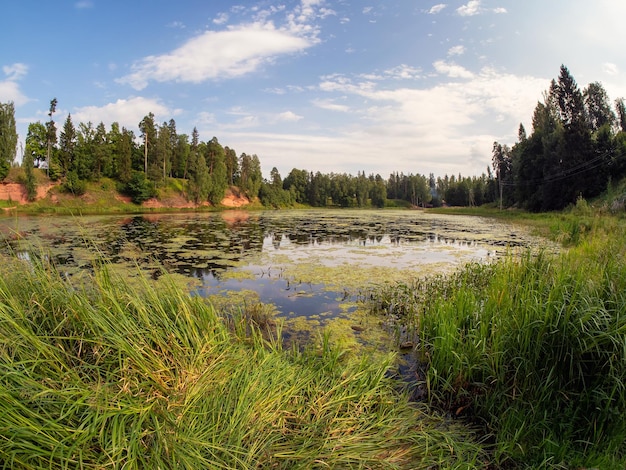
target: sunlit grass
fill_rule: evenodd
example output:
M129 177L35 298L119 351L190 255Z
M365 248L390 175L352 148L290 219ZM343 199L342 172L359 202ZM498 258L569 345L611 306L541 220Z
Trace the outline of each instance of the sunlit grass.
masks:
M374 298L377 310L395 318L395 329L419 340L417 355L427 369L425 381L431 403L446 409L452 414L482 425L486 435L492 436L493 463L506 466L626 468L626 262L626 240L623 223L618 219L585 213L578 215L575 210L564 216L559 234L566 234L561 240L571 247L559 255L531 254L521 258L511 257L490 265L471 264L452 276L433 278L399 286L392 285L380 290Z
M96 266L94 275L70 282L45 263L31 264L3 257L0 272L0 463L3 468L70 468L179 469L218 468L465 468L483 465L482 454L468 428L444 421L421 406L412 405L387 375L393 356L380 360L351 355L323 340L317 348L284 351L275 336L261 334L247 315L223 318L200 297L191 297L162 276L156 288L147 281L130 285L103 266Z

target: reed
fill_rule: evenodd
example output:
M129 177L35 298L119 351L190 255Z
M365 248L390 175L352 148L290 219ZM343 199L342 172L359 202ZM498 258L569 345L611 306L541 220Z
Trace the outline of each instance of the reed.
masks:
M383 288L375 298L378 310L390 305L400 292L403 300L394 307L397 316L416 329L411 332L419 341L418 354L427 369L425 380L431 403L480 425L492 441L493 465L502 466L626 468L626 279L626 238L619 220L610 219L579 223L587 228L567 240L576 245L560 255L534 254L508 258L491 265L469 265L454 275L399 288ZM568 224L576 221L568 216Z
M0 468L92 469L307 468L468 468L484 466L482 449L466 426L448 422L423 406L410 403L387 373L394 358L388 354L383 361L346 354L323 341L322 348L283 350L274 336L265 336L245 316L224 318L202 299L185 294L163 275L156 287L148 280L130 285L103 265L94 267L94 275L69 281L43 262L33 264L2 258L0 284Z

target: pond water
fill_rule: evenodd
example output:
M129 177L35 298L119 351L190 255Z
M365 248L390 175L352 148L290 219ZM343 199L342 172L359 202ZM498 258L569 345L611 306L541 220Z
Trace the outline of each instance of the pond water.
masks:
M44 255L68 275L91 268L94 260L105 258L131 276L137 266L157 279L165 270L178 276L192 293L210 298L220 308L236 308L244 303L263 303L272 305L276 315L302 330L302 318L317 326L332 320L346 321L357 334L362 330L355 324L359 302L374 285L449 271L463 263L493 259L510 250L542 244L547 241L532 236L522 228L478 217L431 214L421 211L308 210L259 212L231 211L212 213L69 217L25 217L0 219L1 250L27 259Z

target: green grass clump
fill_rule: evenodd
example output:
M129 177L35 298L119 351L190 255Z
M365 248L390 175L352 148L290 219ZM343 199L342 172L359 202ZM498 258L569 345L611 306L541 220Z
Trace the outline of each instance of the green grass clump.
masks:
M621 230L611 231L616 222L606 221L598 225L608 230L593 230L579 240L576 246L556 257L543 254L509 258L491 265L469 265L451 277L382 292L377 299L378 307L402 317L420 340L419 353L427 368L425 380L432 402L483 426L487 435L493 436L493 465L568 468L588 467L626 468L626 241Z
M92 469L307 468L466 468L481 465L481 451L468 429L426 413L425 408L411 404L387 375L392 356L381 362L354 357L327 345L302 352L281 349L279 342L265 339L242 318L223 319L202 298L189 296L162 276L157 289L147 281L138 287L112 275L106 266L97 268L91 278L69 281L50 267L3 258L0 273L0 468Z

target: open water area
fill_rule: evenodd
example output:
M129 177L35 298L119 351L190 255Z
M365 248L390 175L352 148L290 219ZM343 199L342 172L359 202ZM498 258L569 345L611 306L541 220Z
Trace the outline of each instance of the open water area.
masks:
M95 261L105 260L130 279L142 271L157 280L165 271L171 274L193 294L209 298L216 307L226 310L252 304L268 304L275 316L286 323L288 335L313 330L333 322L349 326L355 335L361 336L367 322L359 308L368 291L380 284L406 281L415 278L448 272L467 262L486 262L517 250L548 245L547 241L532 235L524 228L480 217L434 214L418 210L290 210L255 212L233 211L209 213L151 214L126 216L115 215L75 217L25 217L0 219L0 250L28 260L44 256L67 276L92 270Z

